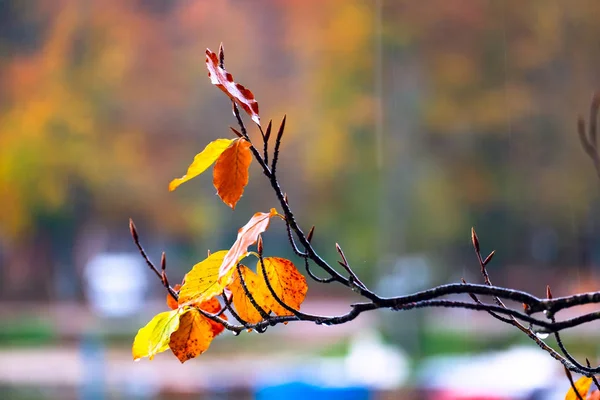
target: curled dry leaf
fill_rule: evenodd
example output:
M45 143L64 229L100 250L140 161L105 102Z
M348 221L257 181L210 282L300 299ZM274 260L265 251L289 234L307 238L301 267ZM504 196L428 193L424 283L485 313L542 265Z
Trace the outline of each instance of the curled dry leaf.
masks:
M265 272L272 289L282 302L295 310L299 310L301 305L305 298L308 288L305 277L300 273L291 261L283 258L275 257L268 257L263 259ZM280 316L293 315L293 313L285 309L276 299L271 296L270 299L269 307L276 315ZM270 294L270 291L266 285L265 278L260 261L258 261L257 266L258 275Z
M183 363L188 360L196 357L207 350L214 336L212 326L207 318L205 318L196 308L186 308L180 316L179 325L178 329L170 335L170 340L168 345L177 358Z
M235 83L231 74L219 66L219 57L208 48L206 51L206 64L211 83L217 86L245 111L257 125L260 125L260 121L258 104L252 92L241 84Z
M224 258L219 270L219 279L229 275L241 256L246 253L249 246L255 244L259 235L268 229L270 218L278 214L274 208L268 213L263 213L261 212L255 213L248 223L238 230L238 234L236 240Z
M581 398L586 399L589 390L593 381L592 378L586 377L584 376L580 378L575 382L575 386L578 392L581 396ZM572 386L566 394L565 400L578 400L578 397Z
M235 139L217 139L206 146L204 150L196 155L192 163L188 168L187 173L180 178L172 180L169 185L169 192L174 190L183 183L201 174L214 163L229 146L233 143Z
M240 318L249 323L256 323L261 322L263 318L260 313L251 302L245 292L239 275L237 269L234 269L234 277L233 282L227 287L233 293L233 304ZM245 266L241 265L240 268L241 274L248 290L257 304L267 313L271 312L268 305L273 302L268 289L254 272Z
M213 172L213 183L219 196L225 204L234 209L237 203L242 196L244 189L248 182L249 178L249 169L252 159L252 154L250 150L251 144L246 140L242 138L238 138L223 152L217 160Z
M139 330L134 340L132 351L133 359L138 360L144 357L148 357L151 361L155 355L168 349L171 334L179 328L179 310L174 310L156 314L153 319L145 326Z

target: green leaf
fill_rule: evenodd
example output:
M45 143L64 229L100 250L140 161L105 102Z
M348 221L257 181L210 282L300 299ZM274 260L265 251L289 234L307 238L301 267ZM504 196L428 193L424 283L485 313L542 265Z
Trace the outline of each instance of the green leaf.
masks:
M132 351L134 361L148 356L151 361L155 355L168 349L171 334L179 328L179 310L174 310L157 314L148 324L139 330L134 340Z

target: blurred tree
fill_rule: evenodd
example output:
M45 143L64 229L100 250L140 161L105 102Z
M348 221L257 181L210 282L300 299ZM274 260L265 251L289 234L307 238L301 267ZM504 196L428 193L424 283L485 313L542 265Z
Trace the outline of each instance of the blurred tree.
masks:
M587 107L586 97L600 82L595 70L600 57L597 47L599 6L592 0L573 3L444 1L436 0L424 4L408 1L333 0L315 7L314 2L261 0L251 3L230 0L214 3L178 1L12 0L0 4L1 85L0 104L0 226L2 293L7 296L50 296L56 287L54 268L75 279L74 271L95 251L130 249L123 223L131 216L159 229L168 239L153 239L178 245L187 264L208 248L221 248L232 240L227 227L236 226L247 216L233 216L219 206L210 190L189 189L170 196L165 185L184 169L206 139L224 135L225 100L208 88L202 77L204 48L224 41L238 80L256 91L263 115L277 119L288 111L288 135L281 175L292 198L297 199L299 217L308 224L318 223L320 235L335 237L361 262L380 254L435 250L446 262L459 261L467 250L462 233L474 222L496 242L505 261L559 265L593 247L592 201L596 198L585 164L573 135L574 115ZM262 185L249 186L244 194L248 204L270 204ZM546 247L555 242L556 254L536 258L533 247ZM244 201L239 207L251 213Z

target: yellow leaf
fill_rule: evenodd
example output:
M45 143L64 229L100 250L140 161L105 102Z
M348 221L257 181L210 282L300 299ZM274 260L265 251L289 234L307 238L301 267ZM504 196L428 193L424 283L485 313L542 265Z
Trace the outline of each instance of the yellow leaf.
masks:
M227 250L222 250L212 254L204 260L194 266L191 271L187 273L184 279L184 283L179 292L179 305L191 305L194 303L201 303L221 294L226 286L229 284L232 278L233 270L230 270L226 276L220 277L219 272L224 258L228 252ZM237 262L246 256L245 252L238 257Z
M197 309L188 307L180 317L179 328L171 334L170 339L169 346L177 358L183 363L188 360L198 356L207 350L214 336L212 326L209 320L202 315Z
M233 293L233 304L239 316L248 323L257 323L263 320L263 318L258 310L254 306L246 294L242 285L237 269L234 269L234 277L233 282L227 287ZM268 289L254 272L245 266L240 266L241 274L248 290L257 304L267 313L271 312L268 305L273 302Z
M263 259L266 275L273 290L284 303L295 310L299 310L301 304L305 299L308 288L305 277L301 274L290 260L277 257L268 257ZM270 296L272 302L269 304L269 308L278 316L292 315L294 314L287 310L276 301L274 297ZM260 261L257 264L258 275L270 294L270 291L266 285L265 278Z
M224 203L233 209L241 197L249 179L249 174L248 170L252 160L252 154L250 150L251 143L244 139L239 138L229 147L223 152L217 160L213 172L213 185L217 189L217 193Z
M148 324L139 330L134 340L132 351L133 359L138 360L144 357L149 357L150 361L158 353L162 352L169 348L169 342L171 334L179 328L179 310L173 310L157 314Z
M218 283L219 277L219 269L228 250L222 250L212 254L204 260L194 265L191 271L186 274L184 279L184 283L181 288L179 294L179 305L188 304L191 302L200 302L213 297L222 293L224 287L220 287Z
M220 267L219 276L221 278L229 275L231 270L239 261L240 257L247 252L247 248L255 243L259 235L267 230L271 217L277 215L277 211L273 208L269 213L255 213L248 223L238 230L238 234L236 240L224 258Z
M583 399L587 398L587 394L593 381L592 378L583 376L575 382L575 386L577 390ZM578 399L577 395L572 386L566 394L565 400L576 400Z
M189 167L185 175L180 178L172 180L169 185L169 192L174 190L183 183L197 176L202 173L216 161L221 155L236 139L217 139L206 146L204 150L196 155L192 163Z

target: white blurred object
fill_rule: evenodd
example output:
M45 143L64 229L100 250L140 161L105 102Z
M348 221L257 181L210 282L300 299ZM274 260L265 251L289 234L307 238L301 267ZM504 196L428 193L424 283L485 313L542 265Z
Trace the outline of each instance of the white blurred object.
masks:
M375 330L369 329L360 331L351 339L349 351L344 361L346 376L354 383L378 389L394 389L403 385L408 378L409 372L409 364L407 355L403 353L400 349L384 342L380 334Z
M144 265L138 254L126 253L104 253L96 256L87 263L84 270L84 277L86 284L86 294L93 309L96 313L108 317L121 317L135 314L142 309L144 296L148 286L148 281Z
M421 387L433 391L445 393L445 399L493 398L504 399L521 399L528 398L531 394L552 384L557 378L557 368L560 364L546 353L537 348L522 346L499 352L487 353L474 356L449 356L432 358L425 362L419 373Z

